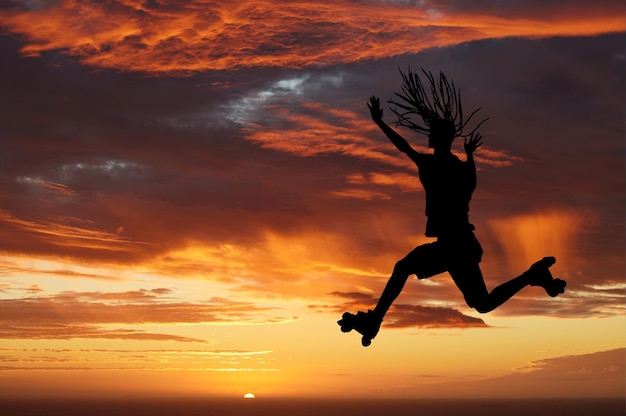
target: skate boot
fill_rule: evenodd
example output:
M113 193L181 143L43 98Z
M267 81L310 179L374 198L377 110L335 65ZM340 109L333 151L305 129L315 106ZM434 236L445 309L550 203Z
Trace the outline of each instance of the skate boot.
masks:
M552 297L556 297L560 294L564 293L566 284L565 280L559 279L555 279L553 278L549 269L557 260L553 257L544 257L544 258L534 263L524 274L528 276L530 286L538 286L543 287L547 294Z
M354 330L362 335L361 343L365 347L370 346L372 339L378 334L382 320L375 317L373 312L371 311L365 312L358 311L356 315L346 312L342 315L342 319L337 322L340 326L342 332L349 332Z

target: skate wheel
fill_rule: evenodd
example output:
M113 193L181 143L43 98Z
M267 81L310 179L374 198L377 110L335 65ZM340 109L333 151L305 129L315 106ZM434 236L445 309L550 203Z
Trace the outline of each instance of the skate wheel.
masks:
M336 322L340 327L341 331L345 333L349 332L353 330L353 326L349 324L349 315L348 313L344 313L342 317L343 318Z
M559 294L563 294L565 291L566 283L564 280L560 279L553 279L553 281L549 283L551 284L545 286L545 289L549 296L554 297L558 296Z
M551 285L554 280L550 271L550 267L555 264L556 260L554 257L544 257L544 258L534 263L527 272L530 276L530 280L529 284L532 286L540 286L546 288Z
M352 331L353 328L349 327L350 326L345 326L341 325L340 328L342 332L347 333L351 331Z

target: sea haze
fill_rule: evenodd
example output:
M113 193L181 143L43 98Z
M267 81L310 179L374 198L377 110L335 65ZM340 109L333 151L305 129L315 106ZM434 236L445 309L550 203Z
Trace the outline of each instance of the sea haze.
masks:
M502 415L511 416L546 415L554 416L625 415L625 398L605 399L508 399L440 400L418 399L405 400L393 399L362 400L354 399L237 399L118 399L114 400L94 399L1 399L0 406L3 415L18 416L87 416L147 416L174 415L178 416L215 415L244 416L333 416L415 415L426 416L498 416Z

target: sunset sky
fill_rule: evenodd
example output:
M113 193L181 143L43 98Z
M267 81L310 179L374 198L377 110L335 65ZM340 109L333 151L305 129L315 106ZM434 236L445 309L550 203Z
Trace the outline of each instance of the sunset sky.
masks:
M0 4L0 396L108 396L175 395L240 397L249 392L261 397L612 397L625 395L626 320L625 247L625 8L622 0L523 0L519 1L401 0L269 1L9 0ZM371 347L363 348L357 333L342 334L336 322L344 311L372 309L396 261L424 242L424 197L414 164L395 149L371 120L365 103L373 94L385 102L401 89L399 71L410 67L444 72L461 88L464 108L482 107L484 145L477 150L478 183L469 214L485 253L481 265L489 289L516 276L546 254L556 256L553 274L568 281L566 295L550 299L541 288L530 287L492 313L481 315L468 307L447 273L427 280L410 279ZM397 129L419 151L428 152L425 137ZM393 126L393 113L385 106L385 120ZM460 140L453 150L464 158Z

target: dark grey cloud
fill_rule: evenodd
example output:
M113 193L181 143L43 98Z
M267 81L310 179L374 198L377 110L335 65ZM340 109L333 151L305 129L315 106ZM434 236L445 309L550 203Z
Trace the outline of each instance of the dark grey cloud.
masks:
M485 245L493 249L486 225L490 219L549 209L570 209L589 216L576 243L576 263L564 265L573 277L572 288L619 282L623 276L624 182L624 110L623 37L617 34L586 38L522 39L487 40L365 63L294 70L263 69L205 73L182 78L156 77L85 68L63 54L49 52L38 58L20 58L21 41L7 36L0 39L3 58L0 109L0 163L3 251L41 256L68 256L85 261L132 262L149 259L195 241L216 244L233 242L254 247L268 231L294 237L313 231L341 238L354 267L406 254L406 236L424 232L423 197L419 191L370 182L359 185L347 180L357 174L416 175L413 166L397 164L397 154L380 133L371 129L365 102L371 94L387 99L400 87L397 66L443 70L461 87L467 108L482 106L481 114L491 118L484 128L485 148L505 152L513 158L509 167L497 167L479 163L479 185L472 203L472 218ZM330 151L310 157L264 147L248 140L250 122L279 134L284 127L297 134L297 124L285 121L282 111L289 115L319 119L336 129L344 119L335 112L349 111L355 126L354 136L374 143L387 160L360 157L353 152ZM82 246L73 233L87 229L101 242L93 247ZM340 197L350 188L381 196L365 199ZM54 241L47 233L63 225L64 239ZM412 144L420 145L424 139L404 132ZM332 129L328 131L328 143L337 143ZM263 291L263 280L252 286Z

